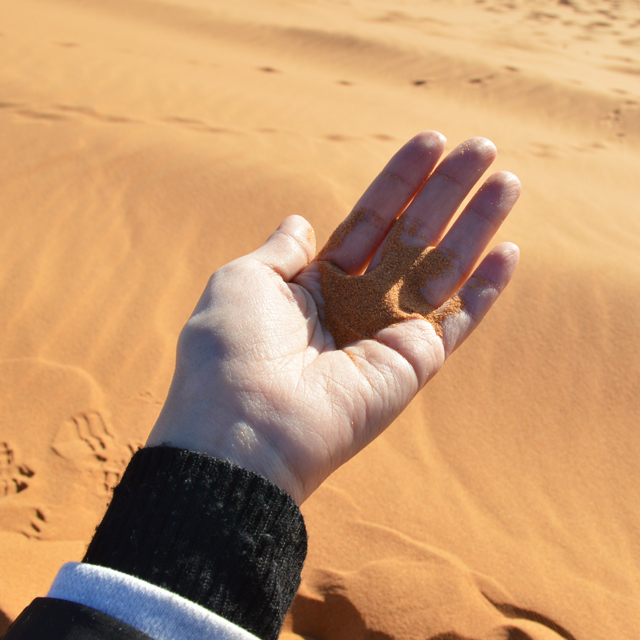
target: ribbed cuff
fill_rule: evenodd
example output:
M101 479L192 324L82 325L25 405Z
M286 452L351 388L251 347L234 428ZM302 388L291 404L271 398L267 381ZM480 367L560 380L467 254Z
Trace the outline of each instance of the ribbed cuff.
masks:
M134 455L120 483L114 491L113 499L82 561L129 574L171 591L203 606L265 640L276 640L286 613L291 605L300 582L300 574L306 553L306 532L300 510L288 494L259 475L226 462L199 453L167 447L156 447L141 450Z

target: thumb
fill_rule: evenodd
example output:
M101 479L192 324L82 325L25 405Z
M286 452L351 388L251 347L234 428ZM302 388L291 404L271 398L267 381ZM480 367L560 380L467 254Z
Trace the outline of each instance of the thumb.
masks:
M261 247L247 256L262 263L275 271L287 282L293 279L315 256L315 234L313 228L302 216L293 215L286 218Z

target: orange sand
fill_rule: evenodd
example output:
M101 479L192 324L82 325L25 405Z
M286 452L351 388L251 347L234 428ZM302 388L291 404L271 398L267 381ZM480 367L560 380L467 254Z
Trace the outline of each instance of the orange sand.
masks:
M485 322L382 437L328 480L304 506L311 548L300 593L283 638L346 639L636 639L640 628L640 437L637 424L640 413L640 211L637 204L640 149L640 12L637 0L484 0L306 0L301 2L174 0L6 0L0 26L0 326L0 626L13 619L32 597L43 594L61 562L80 558L132 447L143 442L159 411L172 375L176 337L213 269L259 245L288 213L302 213L313 223L320 247L394 151L420 129L440 129L453 145L473 135L490 137L501 152L495 168L514 171L524 183L523 197L496 239L519 243L524 257L514 280Z
M432 247L412 246L403 241L403 232L413 235L404 218L398 218L384 242L380 262L370 271L360 276L350 276L329 261L318 261L323 300L321 312L322 321L334 340L337 347L341 348L356 340L373 338L380 330L411 318L424 319L431 323L438 335L442 337L442 323L444 319L460 312L463 307L462 299L455 295L445 306L437 310L426 301L421 292L421 287L447 273L452 267L452 255ZM346 235L355 225L353 221L360 218L356 209L332 235L319 256L341 245ZM354 299L359 303L354 306Z

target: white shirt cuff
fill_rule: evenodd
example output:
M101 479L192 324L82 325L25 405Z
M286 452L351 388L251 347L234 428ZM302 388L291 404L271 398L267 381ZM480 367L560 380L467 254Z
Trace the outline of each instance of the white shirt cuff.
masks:
M70 601L98 610L135 628L158 640L258 640L254 635L205 608L169 591L127 574L95 565L80 563L66 563L59 571L46 597Z

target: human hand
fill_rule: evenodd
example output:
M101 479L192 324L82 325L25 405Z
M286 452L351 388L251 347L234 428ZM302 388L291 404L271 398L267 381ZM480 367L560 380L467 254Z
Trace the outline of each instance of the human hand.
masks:
M467 194L496 157L495 146L482 137L461 144L436 167L447 141L439 134L428 131L413 138L395 154L315 260L314 230L301 216L289 216L259 249L216 270L179 338L176 369L167 400L146 446L164 443L213 455L259 473L285 490L300 504L335 470L380 434L400 413L483 318L511 278L520 254L516 246L505 242L492 250L471 275L474 266L520 194L520 182L506 171L491 176L471 200L443 238L444 230Z

